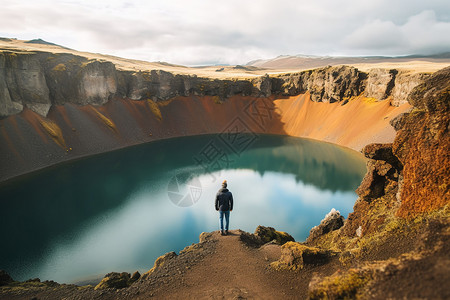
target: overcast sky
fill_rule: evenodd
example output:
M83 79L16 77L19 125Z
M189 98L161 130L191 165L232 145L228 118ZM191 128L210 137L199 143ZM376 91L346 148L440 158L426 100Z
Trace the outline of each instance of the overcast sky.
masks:
M212 0L89 0L44 1L36 0L0 0L0 36L27 39L39 38L81 51L96 52L151 61L163 61L186 65L217 64L242 64L255 59L298 54L321 55L392 55L431 54L450 51L450 0L444 0L222 0L218 1Z

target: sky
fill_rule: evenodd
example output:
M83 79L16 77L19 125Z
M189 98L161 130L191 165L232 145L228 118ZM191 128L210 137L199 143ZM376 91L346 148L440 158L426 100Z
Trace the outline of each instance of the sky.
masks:
M27 40L38 38L77 50L107 54L150 61L162 61L185 65L244 64L252 60L263 58L271 58L281 55L316 55L361 56L383 55L390 56L417 54L434 54L450 51L450 0L249 0L157 0L67 0L63 1L39 0L0 0L0 36Z

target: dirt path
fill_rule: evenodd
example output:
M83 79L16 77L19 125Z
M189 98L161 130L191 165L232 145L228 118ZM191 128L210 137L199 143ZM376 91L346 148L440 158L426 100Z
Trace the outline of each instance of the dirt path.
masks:
M152 294L155 298L180 299L186 298L193 299L300 299L305 298L304 291L298 291L305 286L300 282L301 278L294 272L284 272L276 271L269 267L270 262L277 260L281 254L279 245L266 245L260 248L253 248L246 245L239 240L240 230L231 230L228 236L221 236L218 232L214 232L211 239L216 240L214 252L192 267L182 276L182 284L177 286L171 285L165 285Z

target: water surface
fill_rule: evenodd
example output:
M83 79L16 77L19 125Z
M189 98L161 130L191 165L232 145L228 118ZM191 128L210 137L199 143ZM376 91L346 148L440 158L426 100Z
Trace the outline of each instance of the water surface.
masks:
M158 256L170 251L178 251L197 241L200 232L218 230L218 214L214 209L214 197L223 179L227 180L235 199L235 208L231 214L231 228L253 232L259 224L290 232L298 242L307 238L310 229L318 223L331 208L337 208L346 218L357 197L354 191L361 181L365 171L365 162L359 153L330 144L304 139L269 135L249 136L246 144L227 145L216 134L160 141L108 153L68 163L29 175L0 186L1 209L0 214L0 232L2 239L0 250L0 269L6 269L17 281L38 277L42 280L52 280L69 283L90 278L98 278L111 271L148 271Z

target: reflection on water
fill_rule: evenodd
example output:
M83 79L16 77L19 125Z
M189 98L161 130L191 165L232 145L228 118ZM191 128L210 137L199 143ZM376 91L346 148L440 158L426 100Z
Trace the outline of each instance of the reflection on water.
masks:
M271 226L290 233L299 241L306 238L311 227L316 225L333 206L346 216L351 210L356 197L354 192L365 172L364 161L358 153L329 144L301 139L277 136L260 136L250 149L238 155L229 153L228 168L209 173L193 159L214 136L197 136L156 142L101 155L63 165L0 186L2 209L0 213L0 233L3 239L0 251L0 269L6 269L15 279L24 280L33 277L68 282L99 276L112 271L145 271L152 267L155 258L169 251L178 251L197 240L200 232L218 230L218 217L214 207L214 197L223 178L227 180L235 199L235 206L230 219L231 227L253 232L257 225ZM190 205L174 205L181 199Z

